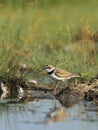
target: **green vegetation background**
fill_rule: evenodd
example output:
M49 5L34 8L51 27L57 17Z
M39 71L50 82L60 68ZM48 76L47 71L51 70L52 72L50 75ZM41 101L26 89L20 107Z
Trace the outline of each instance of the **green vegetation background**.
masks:
M18 71L22 66L27 65L28 68L32 68L33 75L38 74L36 75L41 76L44 74L42 68L43 65L50 64L63 68L74 73L80 73L87 79L96 76L98 73L98 15L98 0L87 0L89 1L81 0L24 0L0 0L0 75L5 77L5 75L10 77L10 75L15 76L19 74Z

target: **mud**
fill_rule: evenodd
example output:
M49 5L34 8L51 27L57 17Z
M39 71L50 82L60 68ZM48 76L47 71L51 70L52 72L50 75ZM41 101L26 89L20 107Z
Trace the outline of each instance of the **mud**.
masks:
M9 88L9 92L6 93L2 92L2 88L0 91L1 98L2 100L10 98L17 98L16 103L18 100L18 103L24 102L37 100L42 99L54 99L54 98L58 99L63 106L70 107L76 104L81 100L85 100L85 101L93 103L94 105L98 105L98 79L92 79L94 80L87 82L89 83L83 83L79 84L71 83L66 87L66 85L60 85L59 83L56 94L55 96L53 93L55 85L53 84L49 85L43 84L34 84L26 82L23 82L19 84L11 82L11 84L7 84ZM22 87L23 89L23 93L19 93L18 91L19 87Z

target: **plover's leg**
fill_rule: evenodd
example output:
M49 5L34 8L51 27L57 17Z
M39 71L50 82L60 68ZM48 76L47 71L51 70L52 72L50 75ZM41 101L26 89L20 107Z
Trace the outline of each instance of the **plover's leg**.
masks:
M70 87L70 81L68 80L66 80L67 86L65 87Z
M55 110L57 106L56 103L56 98L55 95L53 99L54 106Z
M65 86L65 87L69 87L69 80L64 80Z
M77 86L78 82L77 79L75 79L75 83Z
M56 83L54 90L54 95L56 95L57 87L57 80Z
M63 80L64 84L65 82L65 87L67 87L67 80Z

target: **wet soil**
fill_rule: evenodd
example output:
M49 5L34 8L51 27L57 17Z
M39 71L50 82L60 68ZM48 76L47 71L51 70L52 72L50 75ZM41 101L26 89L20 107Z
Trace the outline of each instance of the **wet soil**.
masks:
M70 83L66 86L67 85L58 85L57 91L55 95L53 94L54 90L55 84L45 85L47 84L36 84L30 83L26 81L27 82L22 82L19 84L12 82L10 83L12 84L8 84L9 92L4 94L2 91L3 90L0 90L0 94L2 97L2 99L10 98L14 98L19 97L19 102L25 102L29 100L31 101L35 100L44 99L54 99L54 98L58 99L63 106L70 107L76 104L81 100L83 100L88 101L92 103L92 101L94 105L98 105L98 79L92 79L94 80L87 82L89 83L74 84L76 83ZM22 87L24 91L23 93L19 93L18 91L19 87Z

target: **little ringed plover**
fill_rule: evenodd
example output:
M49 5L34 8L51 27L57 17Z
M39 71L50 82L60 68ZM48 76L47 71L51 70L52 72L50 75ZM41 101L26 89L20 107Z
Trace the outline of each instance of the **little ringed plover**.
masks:
M55 66L50 65L46 65L44 69L46 70L46 71L51 77L52 78L56 81L56 85L54 89L54 94L56 94L57 85L57 81L61 81L65 82L65 81L75 77L82 77L79 75L77 75L62 69L54 67Z

